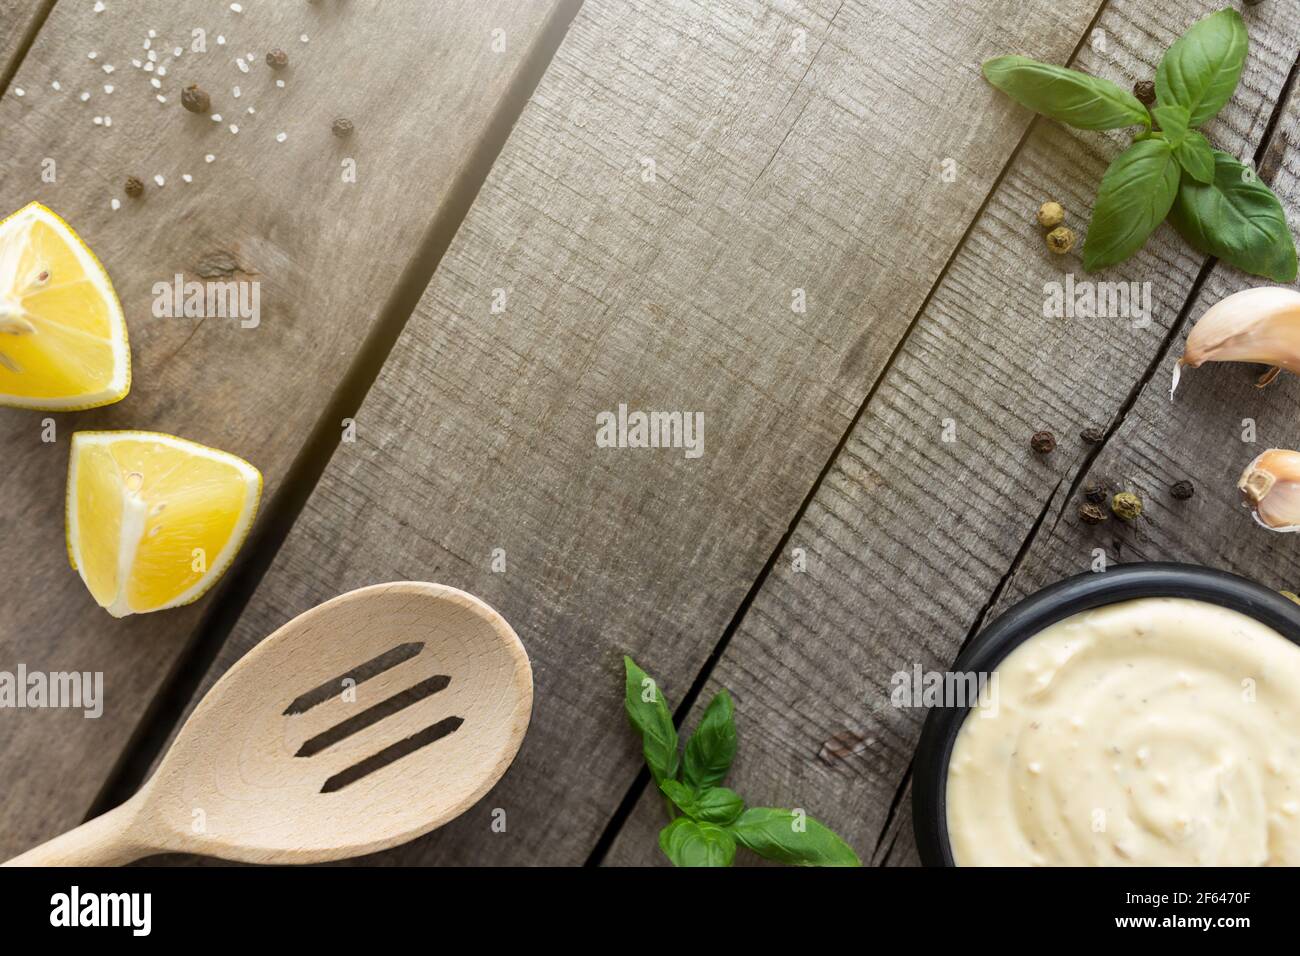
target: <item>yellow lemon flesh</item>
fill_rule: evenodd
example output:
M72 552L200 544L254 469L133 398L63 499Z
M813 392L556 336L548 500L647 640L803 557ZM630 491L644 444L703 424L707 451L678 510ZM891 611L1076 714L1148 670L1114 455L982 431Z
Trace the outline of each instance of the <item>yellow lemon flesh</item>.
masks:
M70 559L98 604L117 617L182 606L200 598L220 577L229 566L247 534L257 510L263 480L255 467L233 455L165 434L135 431L82 432L73 434L67 494L67 534Z
M130 359L126 327L119 300L103 267L68 224L40 203L32 203L0 222L0 405L55 411L92 408L121 400L130 388Z

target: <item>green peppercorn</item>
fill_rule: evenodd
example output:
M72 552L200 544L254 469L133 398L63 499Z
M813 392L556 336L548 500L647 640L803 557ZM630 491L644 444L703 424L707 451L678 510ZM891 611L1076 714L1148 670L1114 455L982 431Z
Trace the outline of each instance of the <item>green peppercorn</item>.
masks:
M1075 234L1068 227L1059 226L1047 234L1046 241L1048 248L1054 253L1061 255L1068 253L1073 247L1075 240Z
M1140 496L1133 492L1119 492L1111 499L1111 511L1119 518L1127 522L1135 521L1141 516L1143 506Z

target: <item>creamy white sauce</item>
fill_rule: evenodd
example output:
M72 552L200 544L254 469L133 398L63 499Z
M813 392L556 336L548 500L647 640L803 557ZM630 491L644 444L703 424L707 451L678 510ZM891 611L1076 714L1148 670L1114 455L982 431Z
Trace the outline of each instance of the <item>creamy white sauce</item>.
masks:
M1017 647L996 669L995 706L985 715L973 709L961 727L950 759L946 793L948 834L957 865L1300 865L1300 649L1274 630L1240 613L1199 601L1149 597L1078 614L1043 630Z

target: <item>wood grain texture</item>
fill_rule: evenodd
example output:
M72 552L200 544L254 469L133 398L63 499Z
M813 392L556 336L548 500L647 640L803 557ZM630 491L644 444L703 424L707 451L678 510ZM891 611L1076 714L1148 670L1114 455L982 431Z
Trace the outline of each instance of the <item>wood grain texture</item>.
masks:
M621 709L622 652L634 653L675 694L688 685L770 553L1029 122L1029 116L976 81L979 61L1007 47L1062 60L1078 41L1095 6L1048 3L677 2L585 4L358 417L357 442L338 451L214 670L216 675L293 612L359 582L413 576L451 583L485 597L516 627L534 663L538 687L533 725L515 767L483 804L441 832L383 856L383 862L578 863L586 859L640 764ZM705 452L690 460L680 450L596 448L596 414L628 407L704 413ZM956 158L957 185L941 181L946 157ZM806 290L808 313L791 311L795 288ZM493 808L506 810L506 832L490 830ZM490 312L496 288L506 291L505 312ZM491 570L499 547L507 570Z
M18 73L28 96L0 101L5 148L0 160L0 211L40 199L69 221L106 265L125 308L134 359L134 389L123 403L91 413L56 416L59 441L42 444L40 414L0 409L5 508L0 520L0 561L11 583L0 594L0 669L103 671L107 706L98 721L58 709L7 714L0 742L0 776L8 781L0 811L0 854L33 844L81 821L161 684L181 655L211 599L187 609L118 621L99 609L68 564L63 543L63 501L69 437L75 429L110 427L162 430L237 453L264 471L266 507L423 239L434 227L507 90L556 3L372 1L341 4L255 4L238 16L222 4L117 2L95 17L86 3L59 3ZM233 319L154 318L152 286L179 273L187 277L260 281L261 325L246 329ZM177 100L183 82L206 87L223 123L183 111ZM158 32L151 46L167 69L160 104L143 68L148 29ZM278 45L291 55L282 89L261 57ZM347 142L330 135L337 116L352 117L357 130ZM128 174L146 180L145 196L133 201L121 192ZM191 27L206 28L207 53L190 51ZM41 182L44 158L56 162L57 181ZM343 181L343 160L356 160L356 182ZM491 48L496 28L506 30L506 51ZM93 125L95 115L112 115L112 127ZM234 61L253 53L248 74Z
M46 12L49 5L45 0L0 0L0 93L4 92L3 79L17 69L28 38Z
M1089 134L1042 121L1005 176L792 535L788 547L806 552L807 572L795 571L792 552L782 555L723 654L686 726L692 726L713 693L724 686L735 696L740 746L729 784L753 805L799 806L842 833L867 862L915 861L905 780L925 711L891 706L894 673L947 668L1058 487L1066 486L1087 452L1078 432L1111 419L1142 375L1183 305L1204 261L1165 226L1136 258L1095 277L1082 273L1080 249L1061 259L1047 253L1033 214L1048 198L1062 202L1081 238L1098 181L1128 134ZM1248 10L1253 52L1239 94L1208 132L1219 147L1248 156L1260 140L1296 53L1294 2ZM1110 1L1098 23L1102 42L1081 49L1076 66L1127 85L1151 76L1164 49L1192 20L1220 5ZM1076 280L1151 281L1152 326L1135 330L1127 318L1047 318L1043 311L1048 283L1062 283L1071 272ZM661 806L647 793L606 857L609 864L664 863L654 836L663 823ZM1030 451L1029 436L1043 427L1055 431L1060 446L1047 458Z

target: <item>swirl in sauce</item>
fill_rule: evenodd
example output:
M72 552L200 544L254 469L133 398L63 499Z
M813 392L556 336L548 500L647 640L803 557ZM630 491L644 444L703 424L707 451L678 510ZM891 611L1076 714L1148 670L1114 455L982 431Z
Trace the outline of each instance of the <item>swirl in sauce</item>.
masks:
M997 666L996 707L989 715L971 711L958 733L949 763L946 794L948 835L957 865L1300 865L1300 648L1272 629L1236 611L1195 600L1146 597L1074 615L1025 640Z

